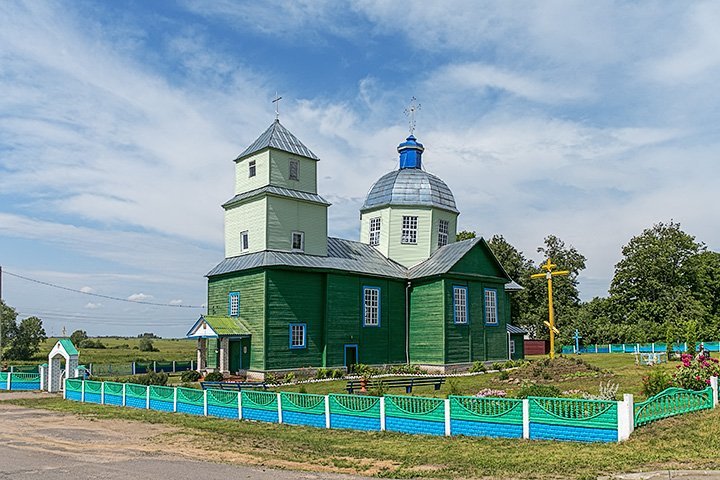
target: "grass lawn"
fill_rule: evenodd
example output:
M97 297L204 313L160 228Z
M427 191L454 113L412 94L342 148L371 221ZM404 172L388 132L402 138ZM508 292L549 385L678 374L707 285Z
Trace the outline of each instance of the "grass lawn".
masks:
M634 355L629 354L585 354L578 357L588 364L601 368L601 372L592 371L586 368L577 368L578 372L559 374L551 369L540 371L540 376L534 376L528 372L515 370L508 372L510 379L501 381L499 373L493 373L450 379L436 392L432 386L413 388L413 395L445 397L452 392L463 395L474 395L480 390L486 388L505 390L510 396L519 389L521 383L516 383L514 379L530 381L536 383L554 385L562 391L581 390L594 394L598 394L600 382L611 382L619 385L618 394L631 393L635 395L636 400L644 398L642 394L642 379L653 368L663 369L672 372L680 362L669 362L652 367L635 365ZM289 391L298 391L303 390L307 393L345 393L346 379L315 383L283 386L280 390ZM540 356L527 358L532 361L522 369L529 369L546 357ZM404 389L392 389L385 393L392 394L404 394ZM550 373L550 378L543 378L542 371ZM572 361L575 356L566 357Z
M188 339L152 339L154 347L160 351L154 352L142 352L137 349L140 339L136 337L93 337L93 340L100 340L108 348L102 349L81 348L79 358L80 364L97 363L126 363L134 361L151 361L155 360L172 361L185 361L194 360L196 355L196 341ZM43 363L47 361L47 356L58 339L49 337L40 347L40 352L33 363ZM29 363L27 362L11 362L15 363Z
M104 419L121 419L170 425L178 428L195 447L220 454L213 457L222 459L222 452L244 452L251 461L270 467L288 465L295 468L344 471L381 477L476 478L494 477L531 479L540 478L565 478L588 479L619 472L676 469L720 469L720 409L695 413L660 421L637 430L628 441L618 444L587 444L560 442L452 437L414 436L384 432L371 433L319 429L243 421L234 421L65 401L59 398L8 401L13 404L79 414L100 421Z

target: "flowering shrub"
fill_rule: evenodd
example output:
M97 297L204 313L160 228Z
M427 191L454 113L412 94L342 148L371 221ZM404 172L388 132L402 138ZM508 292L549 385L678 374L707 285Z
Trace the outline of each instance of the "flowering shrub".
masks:
M487 388L485 388L477 393L475 396L478 397L493 397L497 398L499 397L501 398L506 397L506 392L503 390L498 390Z
M707 387L710 383L710 377L715 376L720 376L720 362L714 358L695 358L690 354L683 354L681 357L681 365L678 366L673 378L674 384L679 387L694 390L701 390Z

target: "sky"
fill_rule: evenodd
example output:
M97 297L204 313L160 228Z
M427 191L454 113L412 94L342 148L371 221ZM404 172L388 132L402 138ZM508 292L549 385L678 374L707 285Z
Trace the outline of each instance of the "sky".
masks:
M715 208L720 177L720 76L720 2L449 1L326 0L268 1L7 1L0 2L0 264L3 269L2 298L23 316L40 315L50 336L83 328L91 335L134 335L149 331L165 336L183 336L206 305L206 273L223 258L223 203L233 196L234 159L274 121L273 97L280 92L280 121L319 157L319 193L331 202L328 230L332 236L359 239L359 209L374 180L397 167L397 146L409 133L404 112L412 96L420 103L415 134L425 146L424 167L450 185L461 213L458 229L473 230L487 239L498 233L538 263L544 260L536 250L548 234L556 235L588 257L579 279L582 299L605 296L623 245L654 223L674 221L713 250L720 250L720 233ZM121 301L62 290L15 277L11 273L84 292L125 299Z

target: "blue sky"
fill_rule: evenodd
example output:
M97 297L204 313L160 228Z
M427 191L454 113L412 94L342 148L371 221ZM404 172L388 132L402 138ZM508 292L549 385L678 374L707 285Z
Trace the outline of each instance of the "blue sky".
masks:
M355 1L258 2L170 0L107 2L0 1L0 263L6 271L103 295L188 306L205 304L206 282L202 276L223 258L223 216L220 204L233 195L233 159L272 122L275 90L282 94L281 121L319 156L319 190L331 203L329 233L354 240L359 235L358 208L374 180L397 165L396 147L408 133L403 111L412 95L422 104L415 133L425 146L424 166L449 184L461 211L460 228L474 230L488 238L498 233L539 262L536 248L547 234L558 235L589 258L579 281L583 299L605 294L623 244L655 222L674 220L714 250L720 249L720 232L716 218L720 113L716 81L720 72L720 5L716 2L599 2ZM71 293L4 276L3 298L23 315L39 314L52 334L82 328L93 334L131 334L150 330L166 336L182 336L202 309L147 306Z

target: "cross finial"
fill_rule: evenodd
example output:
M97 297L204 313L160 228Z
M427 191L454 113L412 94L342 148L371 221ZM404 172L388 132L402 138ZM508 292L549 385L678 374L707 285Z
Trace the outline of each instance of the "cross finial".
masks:
M275 105L276 120L280 119L279 118L279 101L283 98L280 96L278 96L278 92L276 90L276 94L275 97L272 101Z
M410 101L410 105L404 110L405 115L409 117L409 130L411 135L413 134L416 126L415 115L416 112L421 109L421 105L417 103L417 99L413 96Z

